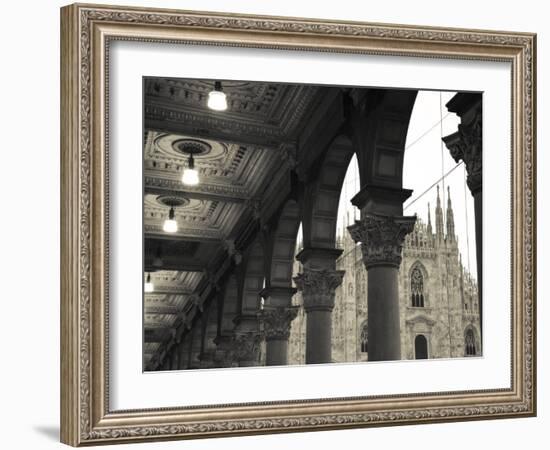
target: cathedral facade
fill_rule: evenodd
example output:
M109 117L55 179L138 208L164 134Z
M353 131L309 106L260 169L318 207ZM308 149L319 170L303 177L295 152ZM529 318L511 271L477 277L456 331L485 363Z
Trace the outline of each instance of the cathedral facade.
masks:
M481 355L480 320L478 305L477 283L462 263L454 227L454 216L449 192L445 225L438 186L435 213L435 228L433 230L429 203L427 222L418 217L413 232L406 236L402 252L402 260L399 273L401 359L449 358ZM342 284L336 288L334 309L332 313L332 362L368 361L368 340L367 273L362 258L361 246L353 241L346 229L339 233L339 244L343 251L336 263L337 269L345 271ZM304 364L306 344L306 316L300 291L293 297L293 303L299 307L297 317L292 323L289 341L288 364ZM299 272L299 264L294 269Z

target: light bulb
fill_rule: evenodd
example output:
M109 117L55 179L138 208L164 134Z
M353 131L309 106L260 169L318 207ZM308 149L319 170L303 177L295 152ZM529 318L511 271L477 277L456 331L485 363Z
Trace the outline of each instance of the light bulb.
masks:
M194 168L194 159L191 153L188 163L188 167L184 169L182 177L182 183L189 185L198 185L199 181L198 171Z
M168 233L174 233L177 231L178 227L175 218L174 208L172 207L171 206L168 219L165 220L163 226L163 231L164 231Z
M177 228L177 223L175 220L167 219L164 222L163 227L163 231L167 232L168 233L174 233L177 231L178 227Z
M199 181L198 171L194 169L185 168L183 173L182 180L183 183L187 185L196 185L200 182Z
M146 293L150 293L154 292L154 285L151 281L150 273L148 273L146 281L144 285L144 292Z
M214 90L209 92L207 106L211 109L218 111L222 111L227 109L227 105L226 94L222 91L221 82L215 82Z
M218 111L223 111L227 109L227 105L226 94L222 92L218 91L211 91L208 95L208 102L207 104L210 109Z

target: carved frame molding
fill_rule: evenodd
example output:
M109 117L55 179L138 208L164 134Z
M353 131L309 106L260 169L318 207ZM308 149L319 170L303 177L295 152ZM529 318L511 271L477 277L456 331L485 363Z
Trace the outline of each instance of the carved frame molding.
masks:
M536 36L532 34L334 21L90 5L79 4L61 8L62 101L61 142L61 233L63 237L61 252L61 441L74 446L150 440L206 437L434 422L528 416L536 415L536 239L535 132ZM107 103L109 44L114 39L277 49L503 61L511 62L512 70L512 237L512 386L508 389L311 400L128 411L111 411L109 407L108 347L108 215L108 153L106 137L109 131Z

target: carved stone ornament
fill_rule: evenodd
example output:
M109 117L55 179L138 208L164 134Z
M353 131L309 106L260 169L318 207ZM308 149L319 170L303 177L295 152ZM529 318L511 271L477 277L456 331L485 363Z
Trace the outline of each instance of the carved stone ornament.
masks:
M297 275L294 280L298 289L302 292L305 311L320 310L326 310L330 311L334 308L335 296L335 290L342 282L345 271L340 270L317 269L304 267L304 272Z
M259 362L260 350L260 346L262 339L261 333L257 332L248 332L241 334L237 334L233 343L235 359L239 362L247 361L246 362L254 361Z
M392 266L399 268L402 258L402 248L404 241L406 235L413 231L414 225L416 221L416 216L387 216L375 214L366 214L361 220L357 220L355 224L348 227L351 236L355 242L361 242L361 248L363 257L363 261L367 269L377 266Z
M219 336L215 339L216 347L214 355L214 361L216 366L221 367L231 367L235 360L235 344L234 346L235 336L233 335L226 335L222 336Z
M470 123L466 124L460 124L458 127L458 138L446 143L452 157L457 163L461 160L464 161L467 173L467 184L473 195L482 189L482 118L481 111L477 111Z
M276 308L267 308L263 310L261 314L264 325L264 332L267 341L274 340L289 340L291 323L297 315L299 307L278 307Z

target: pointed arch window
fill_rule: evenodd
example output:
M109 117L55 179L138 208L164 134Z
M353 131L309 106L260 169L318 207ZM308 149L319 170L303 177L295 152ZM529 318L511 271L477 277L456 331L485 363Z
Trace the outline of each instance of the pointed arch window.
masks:
M474 333L472 329L468 329L465 335L465 352L466 356L475 356L476 354L476 345Z
M412 269L410 278L411 288L411 303L413 307L425 307L424 296L424 277L420 268L417 266Z
M368 333L367 324L365 323L362 328L361 333L360 341L361 343L361 353L368 353Z

